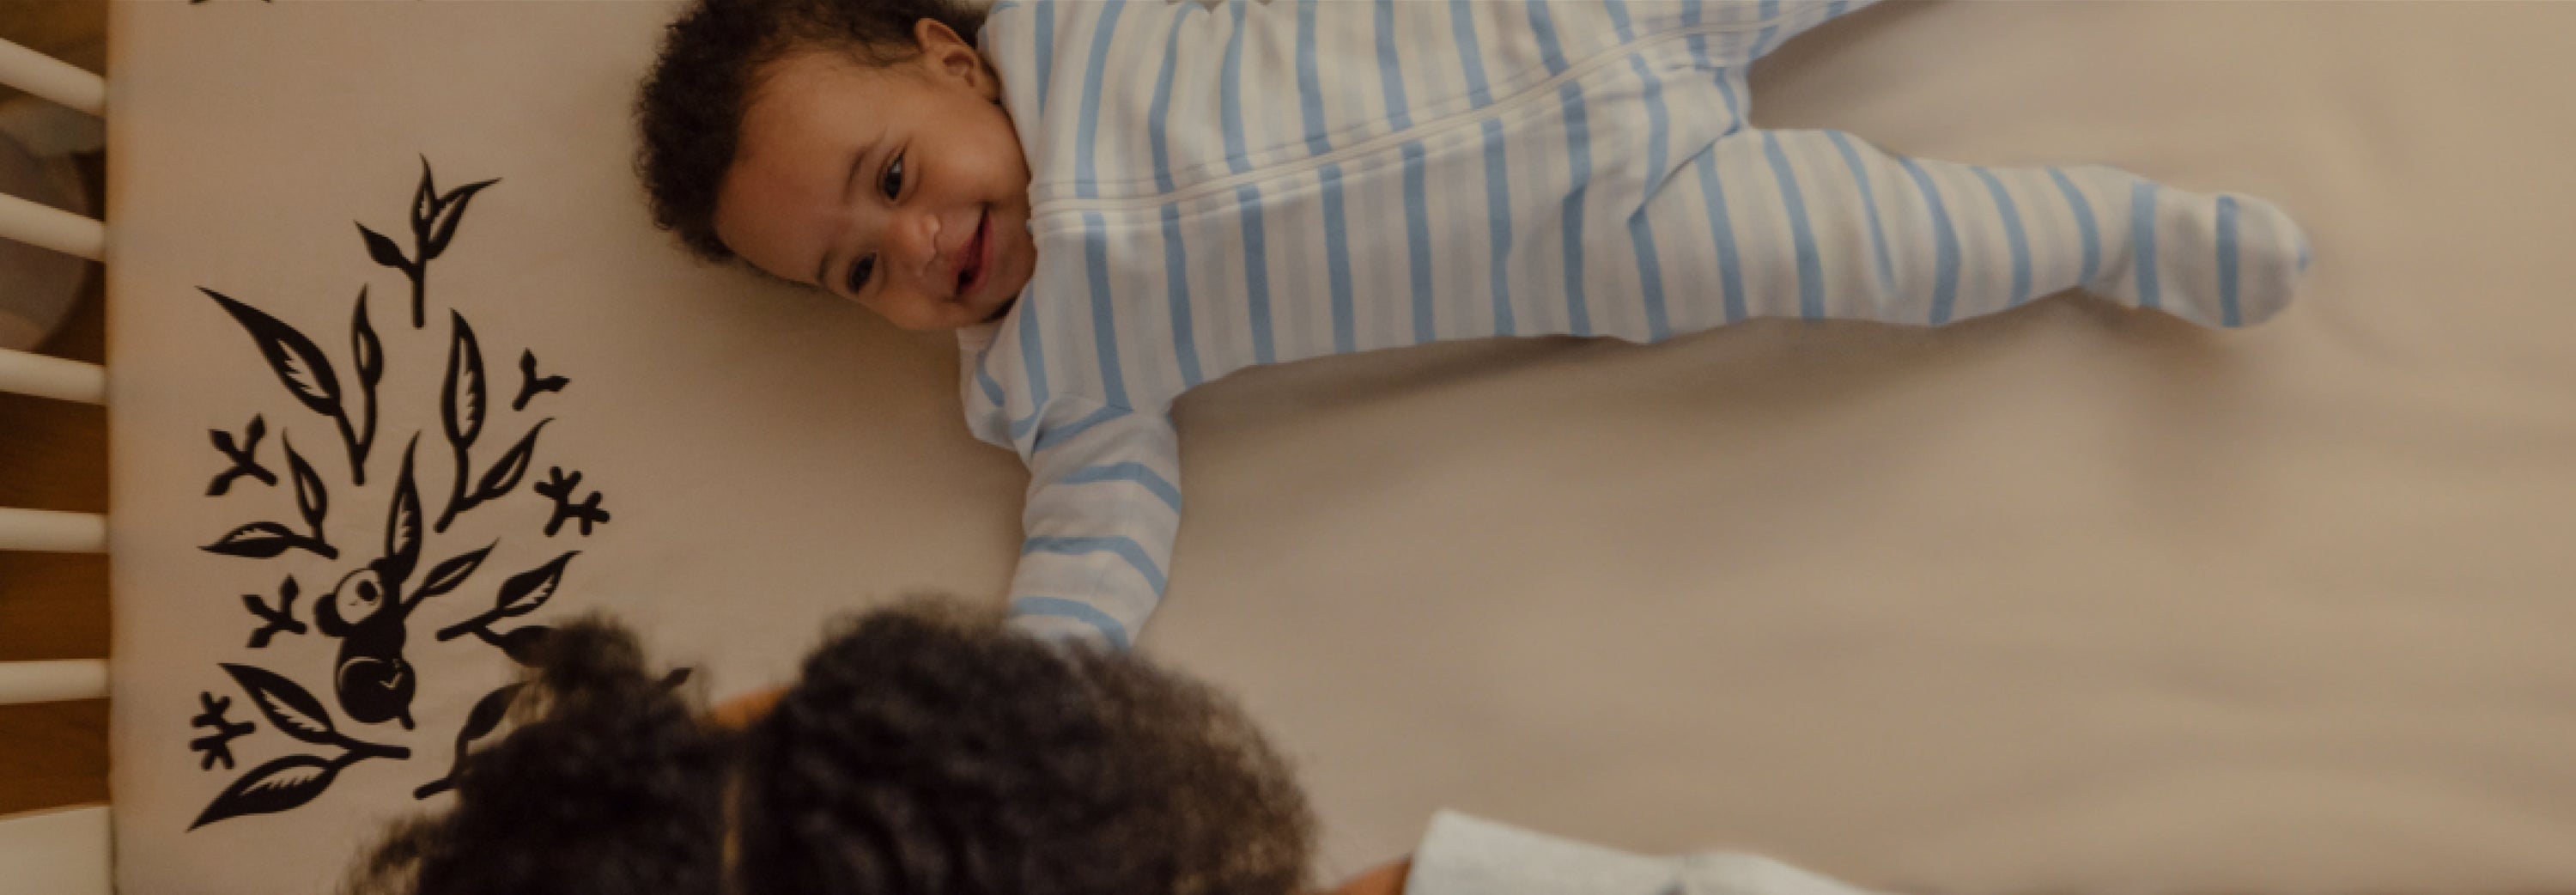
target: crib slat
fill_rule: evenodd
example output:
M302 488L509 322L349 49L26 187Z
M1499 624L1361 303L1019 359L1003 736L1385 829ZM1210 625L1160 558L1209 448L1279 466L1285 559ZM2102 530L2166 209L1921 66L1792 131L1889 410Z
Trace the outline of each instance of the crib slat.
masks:
M0 867L9 869L0 875L0 895L111 895L110 845L111 829L108 806L95 805L0 816Z
M106 371L100 365L11 350L0 350L0 392L4 392L92 404L105 403Z
M0 82L54 102L94 115L103 115L106 93L105 81L101 76L14 43L0 40Z
M101 221L13 196L0 194L0 236L95 261L103 260L105 228Z
M107 550L106 517L96 514L5 508L0 508L0 550L32 552L101 553Z
M105 698L108 694L108 666L104 660L56 660L0 663L0 705L68 701Z

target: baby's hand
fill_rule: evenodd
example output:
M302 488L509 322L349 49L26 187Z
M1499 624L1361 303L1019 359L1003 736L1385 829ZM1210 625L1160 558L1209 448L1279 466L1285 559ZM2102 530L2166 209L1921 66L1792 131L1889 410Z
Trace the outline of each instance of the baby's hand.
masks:
M769 688L742 695L715 706L709 713L711 722L718 727L737 730L745 728L766 716L782 696L786 688L782 686Z
M1325 895L1402 895L1406 878L1409 871L1410 856L1377 867L1354 877L1344 883L1341 887Z

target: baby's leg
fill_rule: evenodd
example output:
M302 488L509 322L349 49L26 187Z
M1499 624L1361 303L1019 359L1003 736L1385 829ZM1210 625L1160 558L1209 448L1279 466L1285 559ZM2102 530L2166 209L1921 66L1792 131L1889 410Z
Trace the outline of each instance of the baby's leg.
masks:
M1931 325L2013 307L2034 298L2078 286L2124 305L2160 310L2206 326L2247 326L2271 317L2287 303L2307 262L2305 237L2287 216L2259 198L2182 192L2110 167L1992 168L1892 156L1844 133L1829 131L1744 131L1722 139L1663 186L1644 213L1661 222L1701 213L1717 249L1700 288L1672 288L1673 313L1675 329L1688 330L1758 315L1864 319Z

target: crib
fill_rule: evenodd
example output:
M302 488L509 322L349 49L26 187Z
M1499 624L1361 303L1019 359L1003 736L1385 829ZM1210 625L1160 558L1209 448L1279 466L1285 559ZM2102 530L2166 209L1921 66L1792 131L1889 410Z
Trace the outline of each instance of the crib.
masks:
M1935 1L1868 9L1791 44L1754 71L1754 120L1766 127L1840 127L1900 152L1990 164L2104 161L2189 187L2269 196L2310 227L2318 259L2303 303L2263 329L2215 335L2070 296L1939 331L1763 320L1647 348L1552 339L1451 345L1250 371L1191 394L1179 409L1190 498L1164 604L1139 647L1235 693L1299 765L1325 825L1320 880L1401 854L1444 806L1641 852L1747 849L1887 891L2576 891L2576 510L2576 312L2561 273L2576 182L2556 150L2576 143L2576 5L1989 4ZM999 596L1016 554L1022 470L961 426L954 341L892 330L852 307L688 260L647 222L631 173L627 103L672 3L133 2L110 8L111 81L0 51L0 79L108 122L108 224L0 198L0 235L108 264L110 366L0 354L0 389L108 406L112 505L104 517L0 509L0 549L112 552L114 663L0 664L0 703L110 697L113 803L0 821L0 893L323 891L388 819L438 807L456 756L495 734L526 648L570 617L613 611L708 699L783 681L832 617L919 590Z
M0 865L10 869L0 888L12 892L106 893L111 889L107 808L89 805L0 818ZM106 89L98 76L12 44L0 44L0 81L34 96L95 117L103 112ZM105 231L97 220L10 196L0 196L0 236L91 261L102 259ZM0 663L0 705L102 698L108 693L106 664L98 659ZM0 391L94 404L104 401L105 375L96 365L13 351L0 352ZM95 515L0 508L0 550L102 552L106 543L105 519Z

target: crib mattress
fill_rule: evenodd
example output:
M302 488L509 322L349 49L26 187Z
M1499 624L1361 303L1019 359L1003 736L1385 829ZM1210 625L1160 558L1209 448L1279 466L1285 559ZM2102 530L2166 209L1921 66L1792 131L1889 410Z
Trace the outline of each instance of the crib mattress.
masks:
M1648 348L1558 340L1455 345L1252 371L1191 394L1178 409L1190 499L1164 606L1140 647L1236 692L1300 765L1323 818L1325 876L1400 854L1443 807L1639 851L1749 849L1872 887L1962 891L2570 891L2576 875L2576 401L2565 209L2576 203L2576 5L2012 3L1936 2L1871 9L1798 41L1755 70L1757 124L1846 128L1900 152L1989 164L2111 162L2185 187L2269 196L2311 228L2318 259L2304 302L2266 328L2218 335L2068 297L1939 331L1765 321ZM998 600L1013 562L1022 471L963 429L950 340L896 332L849 306L690 262L649 226L631 176L627 106L667 3L120 2L112 13L110 314L117 876L126 893L319 891L382 820L436 805L455 751L483 737L530 632L594 610L618 613L716 697L782 680L831 616L923 589Z

